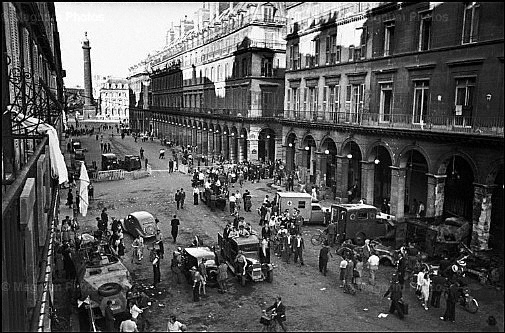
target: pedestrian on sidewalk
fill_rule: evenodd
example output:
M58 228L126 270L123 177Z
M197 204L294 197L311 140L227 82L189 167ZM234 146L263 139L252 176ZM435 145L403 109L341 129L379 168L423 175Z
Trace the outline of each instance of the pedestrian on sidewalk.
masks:
M162 260L164 256L164 249L163 238L163 234L160 232L162 231L158 229L155 238L156 236L156 244L158 244L159 248L159 255Z
M111 151L111 145L109 141L107 144L107 150L109 154Z
M227 283L228 275L227 270L228 272L228 267L225 261L223 261L219 264L218 269L218 274L217 279L219 286L219 290L222 294L223 293L228 291Z
M370 274L369 281L372 286L375 286L375 280L376 274L378 270L380 258L376 255L375 251L373 251L367 262L369 269Z
M304 241L299 232L294 240L293 248L294 246L294 263L297 263L299 257L300 261L302 267L304 264L303 257L304 245Z
M180 203L181 209L184 209L184 204L186 195L183 188L181 188L180 191Z
M90 183L88 186L88 194L89 200L95 199L94 198L94 188L92 184Z
M171 225L172 229L171 232L173 238L173 242L176 243L176 239L178 235L178 230L180 223L180 221L174 213L173 218L171 221Z
M144 159L144 150L142 146L140 149L140 158L143 159Z
M148 159L146 156L145 158L145 170L147 170L148 163Z
M451 321L453 324L455 321L455 308L457 300L458 294L458 286L456 282L452 280L449 288L447 292L446 305L446 310L444 314L440 319L446 321Z

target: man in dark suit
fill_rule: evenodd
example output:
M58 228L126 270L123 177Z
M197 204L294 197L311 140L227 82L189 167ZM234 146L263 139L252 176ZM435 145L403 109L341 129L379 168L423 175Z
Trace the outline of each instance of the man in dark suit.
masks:
M304 245L304 241L299 232L296 236L296 239L295 237L293 245L294 253L294 262L297 263L299 257L302 267L304 265L303 258Z
M280 295L274 300L274 304L266 309L266 311L274 310L275 314L274 318L281 327L285 333L287 331L283 323L286 321L285 310L285 306L282 304Z
M105 331L108 332L113 332L115 331L114 327L115 319L112 308L111 309L112 303L111 299L110 301L109 299L107 302L107 305L105 309Z
M391 314L395 312L395 309L398 313L398 315L400 319L404 319L403 306L399 303L401 303L402 295L402 287L398 281L397 275L395 274L394 273L389 288L384 295L384 297L386 297L390 294L391 303L389 311Z

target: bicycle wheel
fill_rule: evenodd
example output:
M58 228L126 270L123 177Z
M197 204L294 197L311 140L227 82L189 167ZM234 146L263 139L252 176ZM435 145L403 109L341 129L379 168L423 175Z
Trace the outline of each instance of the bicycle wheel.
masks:
M416 289L417 289L417 277L416 275L412 275L409 281L409 284L411 288Z
M321 235L317 234L318 235L313 235L311 238L311 242L314 246L318 246L322 243L322 239Z

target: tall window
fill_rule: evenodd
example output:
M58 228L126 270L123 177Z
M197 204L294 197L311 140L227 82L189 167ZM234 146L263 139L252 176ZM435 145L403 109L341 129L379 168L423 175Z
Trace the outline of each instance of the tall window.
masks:
M392 83L384 83L380 85L381 90L380 93L380 121L384 122L388 122L391 120L392 106L392 96L393 98L392 89Z
M395 25L394 21L390 21L392 22L387 22L385 23L384 42L384 56L388 56L392 54L393 54L394 36Z
M299 44L295 44L290 47L291 49L291 64L292 64L290 68L293 69L299 69L300 67L300 59L299 48Z
M355 58L358 59L364 59L366 56L366 46L368 35L368 28L365 26L364 26L360 28L361 30L361 35L360 42L361 46L359 52L359 58Z
M475 42L477 41L479 18L479 4L475 2L471 2L466 5L465 8L463 21L462 44Z
M309 88L308 89L308 104L309 118L313 120L317 120L318 97L318 88L316 87L311 87Z
M317 38L313 41L314 45L314 57L312 65L317 67L319 65L320 49L320 40L321 39Z
M428 112L429 92L429 80L420 80L418 81L414 81L414 93L413 112L413 116L412 123L417 124L425 122L425 118Z
M475 89L475 77L471 77L469 78L462 78L456 80L456 86L455 107L456 125L463 126L471 125L471 121L473 105L473 101Z
M340 57L341 47L337 45L336 46L337 36L335 33L334 35L328 36L327 35L326 42L326 64L334 64L340 62Z
M298 88L294 88L293 90L294 106L295 114L295 118L297 118L299 117L300 105L300 89Z
M355 51L354 53L355 49L354 45L350 45L349 48L349 56L348 60L350 61L354 61Z
M287 97L286 102L287 100L286 106L288 113L288 118L291 112L291 88L287 88Z
M270 77L274 76L273 75L273 58L262 58L261 63L261 76Z
M364 99L364 84L352 84L347 86L346 94L345 111L346 109L345 120L347 122L351 122L355 123L359 121L359 116L363 109Z
M273 7L269 6L265 6L263 7L264 21L267 22L273 22L273 17L274 17L273 13L274 13Z
M326 86L323 92L323 112L325 112L325 118L334 122L337 120L337 114L339 110L340 106L340 85L332 85L330 86Z
M425 13L421 15L420 25L419 42L419 51L424 51L429 49L430 47L431 30L432 22L432 15L430 11L429 13Z
M308 111L307 106L308 90L308 88L304 88L304 92L303 105L303 109L304 111Z

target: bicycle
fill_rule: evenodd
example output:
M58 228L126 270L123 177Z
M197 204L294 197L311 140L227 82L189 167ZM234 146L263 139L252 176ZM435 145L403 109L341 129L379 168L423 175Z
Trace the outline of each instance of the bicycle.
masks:
M313 235L311 238L311 242L314 246L318 246L322 244L326 239L326 235L324 230L318 229L318 233Z

